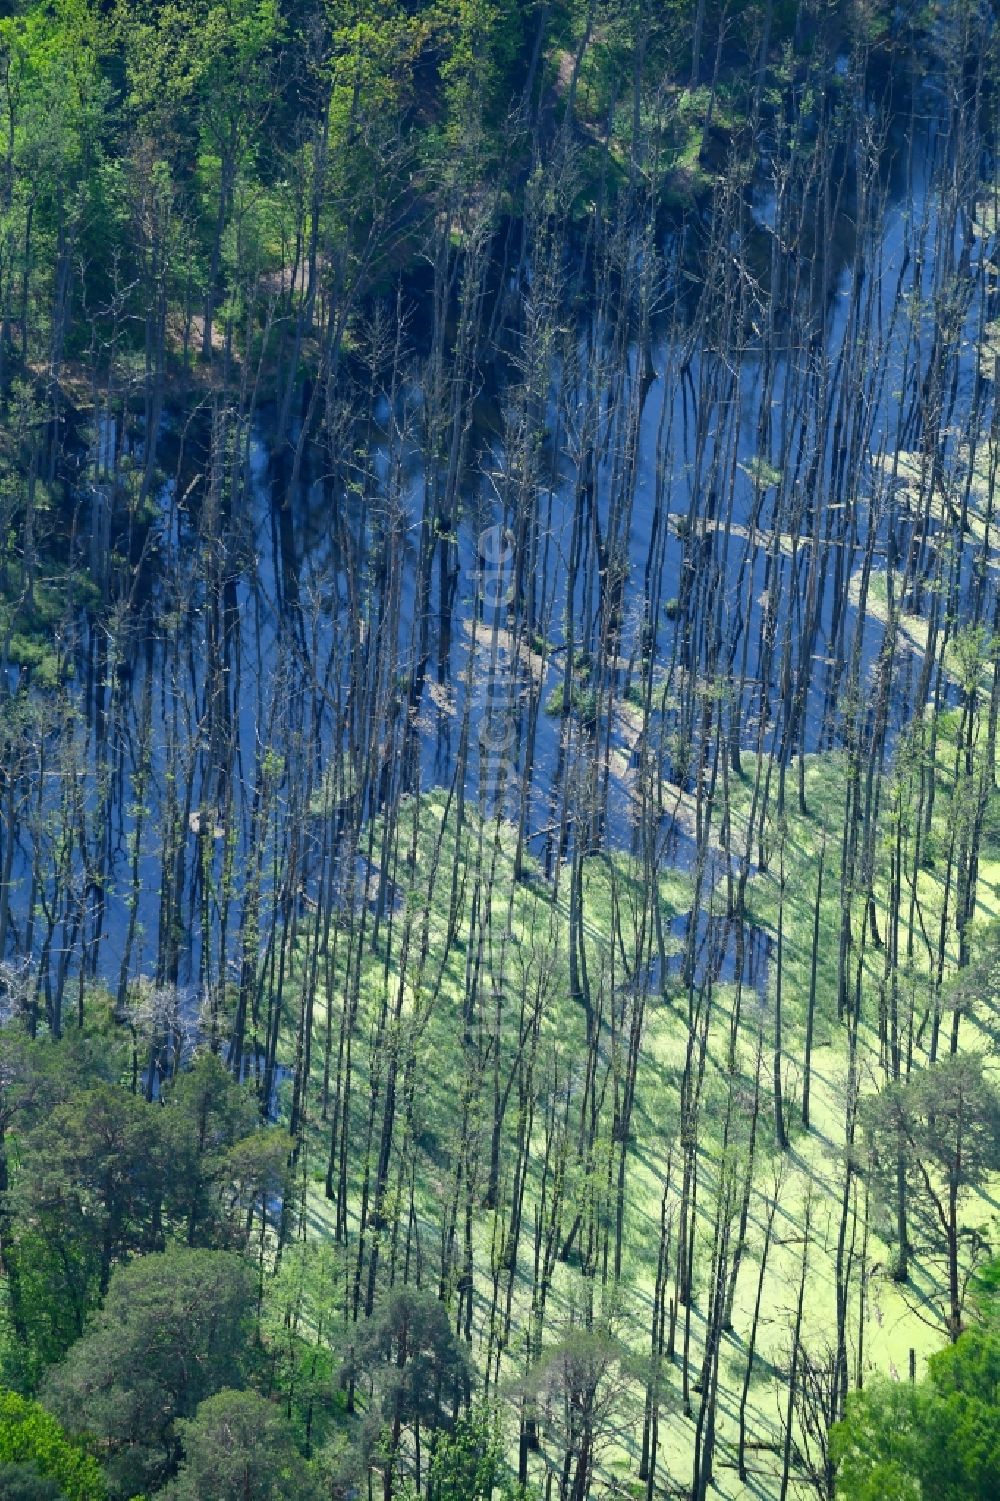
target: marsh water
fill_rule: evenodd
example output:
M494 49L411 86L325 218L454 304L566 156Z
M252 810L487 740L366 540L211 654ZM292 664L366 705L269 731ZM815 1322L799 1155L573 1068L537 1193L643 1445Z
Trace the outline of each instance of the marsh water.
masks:
M524 819L526 845L550 879L569 838L559 793L579 741L601 744L601 840L627 847L633 836L643 665L652 656L657 746L679 798L663 812L665 858L682 866L694 857L694 831L677 809L703 773L687 759L686 683L703 672L725 683L742 746L751 754L784 736L786 757L837 749L843 742L842 701L852 649L868 693L885 643L885 610L859 611L859 577L899 570L910 628L899 644L889 699L890 743L912 716L922 660L919 625L933 604L920 585L935 572L937 538L949 530L949 588L962 601L978 586L976 535L962 506L970 440L993 398L976 337L994 312L993 226L971 221L946 90L930 80L897 107L861 167L843 172L836 200L822 211L823 184L802 188L824 246L789 241L781 162L766 156L742 192L741 231L727 258L716 206L657 226L658 244L626 243L622 298L636 297L646 256L657 262L646 333L616 292L569 296L573 266L564 271L534 462L522 472L509 447L521 369L517 338L481 367L453 510L442 522L423 435L431 332L421 325L421 286L403 286L410 351L406 378L372 388L364 419L329 409L290 481L288 459L311 395L307 384L282 442L276 405L230 408L216 399L163 417L157 436L168 478L157 487L130 611L116 624L79 622L67 699L78 711L70 759L47 766L12 860L9 948L45 993L80 968L119 994L139 975L178 986L194 1002L206 986L235 982L239 965L240 874L296 811L290 771L296 756L309 764L307 845L323 821L345 816L336 778L363 723L377 751L363 812L367 821L397 792L451 785L460 769L468 800ZM144 463L143 441L105 421L91 445L87 569L101 574L108 471ZM48 911L69 775L100 875L80 866L76 900ZM928 445L919 394L945 295L953 296L951 380L938 401L939 431ZM303 849L291 878L265 853L260 883L265 906L315 905L322 863ZM500 304L539 301L544 261L510 255L493 268L490 296ZM706 246L740 316L723 328L705 317ZM772 703L791 661L806 688L794 733ZM952 500L917 506L913 468L937 463ZM353 841L354 889L380 881L379 864ZM596 712L562 712L565 686L601 695ZM183 897L166 913L162 895L167 862ZM944 505L963 511L957 548ZM426 562L427 514L439 532ZM167 945L164 923L184 933ZM262 826L261 785L271 800Z

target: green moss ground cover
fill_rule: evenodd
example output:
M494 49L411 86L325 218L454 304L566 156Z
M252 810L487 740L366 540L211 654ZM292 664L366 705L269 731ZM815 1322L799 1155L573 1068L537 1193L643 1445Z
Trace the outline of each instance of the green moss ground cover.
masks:
M514 881L515 830L467 817L461 839L455 840L455 811L442 791L428 793L403 814L411 855L394 873L396 899L376 930L372 919L360 970L351 1141L364 1143L373 1083L378 1097L388 1062L387 1052L368 1050L382 1008L396 995L403 953L407 976L399 1025L390 1031L407 1102L397 1123L383 1237L382 1273L402 1254L394 1209L404 1205L411 1174L423 1277L434 1285L473 1095L473 1357L482 1367L489 1352L497 1250L509 1211L518 1130L517 1090L504 1118L498 1207L488 1207L490 1048L483 1035L496 1028L503 1077L522 1043L525 999L541 1007L533 1088L536 1101L523 1222L530 1227L552 1182L543 1183L545 1099L580 1090L587 1038L583 1004L570 997L568 870L551 887L529 868L527 880ZM789 796L783 821L783 1098L791 1139L787 1153L777 1152L769 1077L782 829L772 818L764 839L769 865L748 886L749 919L773 940L763 994L744 987L735 1059L730 1059L732 980L712 992L712 1019L697 1129L700 1168L690 1361L697 1378L708 1304L709 1258L719 1172L746 1146L746 1120L729 1123L729 1157L723 1151L731 1061L738 1076L734 1098L745 1107L752 1094L758 1044L763 1046L761 1109L746 1249L739 1270L731 1329L723 1338L716 1487L722 1496L775 1495L806 1214L810 1222L802 1344L818 1362L832 1349L835 1329L835 1260L846 1159L847 1031L836 1017L839 878L847 763L842 753L809 757L804 772L807 813ZM581 1318L586 1307L611 1307L614 1331L641 1357L648 1349L662 1194L671 1163L668 1213L677 1214L680 1086L688 1046L687 1001L677 975L680 940L669 924L691 910L693 883L689 872L666 868L658 889L668 952L673 956L670 979L652 985L646 1009L625 1195L623 1276L613 1295L585 1277L577 1249L557 1265L545 1321L545 1343L553 1342ZM875 1205L853 1240L857 1271L851 1283L851 1377L877 1370L905 1377L912 1349L919 1370L944 1339L933 1269L916 1256L909 1285L894 1283ZM585 861L584 932L591 995L604 998L600 1058L621 1068L607 1015L634 959L641 902L641 869L627 854L599 855ZM331 1123L321 1117L326 1032L335 1061L344 997L351 992L348 945L337 939L333 1004L317 998L312 1088L304 1167L310 1228L321 1239L333 1237L332 1206L324 1191ZM942 715L937 729L937 800L917 892L921 928L937 933L949 820L955 817L955 716ZM603 1098L596 1147L586 1160L568 1148L563 1234L590 1194L600 1199L599 1216L613 1213L607 1187L612 1147L609 1090ZM689 1483L695 1424L682 1408L679 1357L667 1365L661 1422L661 1478ZM877 1022L886 953L870 943L864 960L857 1077L863 1093L884 1079ZM737 1417L769 1199L779 1185L747 1413L751 1475L745 1488L735 1469ZM511 1395L524 1372L525 1339L531 1313L531 1230L525 1231L500 1367L500 1387ZM608 1494L636 1494L643 1391L637 1378L629 1421L621 1423L603 1459ZM802 1067L820 848L826 848L820 912L810 1130L801 1127ZM988 836L978 884L974 935L1000 915L1000 842ZM922 937L899 982L919 1016L928 995L932 954ZM348 1267L356 1255L363 1176L375 1172L371 1154L351 1150ZM962 1046L990 1054L993 1046L992 997L984 994L963 1025ZM752 762L730 783L734 847L739 847L751 793ZM889 844L881 838L876 854L875 911L883 945ZM470 954L466 944L472 902L482 907L482 953ZM702 888L702 909L724 910L724 887ZM966 1213L986 1226L993 1203L977 1199ZM852 1182L863 1212L864 1174ZM470 1013L463 1007L471 986L478 997Z

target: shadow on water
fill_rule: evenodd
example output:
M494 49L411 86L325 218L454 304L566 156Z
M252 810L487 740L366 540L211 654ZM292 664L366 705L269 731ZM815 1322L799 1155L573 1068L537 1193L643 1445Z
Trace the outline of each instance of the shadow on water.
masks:
M230 956L212 956L225 898L206 873L227 849L242 869L260 842L261 765L275 758L266 811L271 837L295 814L277 732L310 751L317 786L338 769L339 782L315 815L344 829L360 785L367 820L400 791L450 784L463 766L466 796L523 819L527 847L548 869L566 853L559 791L576 745L587 743L601 763L597 813L581 837L626 849L635 840L639 776L650 755L673 771L692 729L678 708L686 677L703 671L704 621L688 613L692 585L716 591L723 668L741 686L744 746L813 752L836 742L844 645L857 631L858 601L832 578L859 568L869 541L876 569L919 550L930 561L938 544L935 523L910 512L874 462L857 470L871 503L855 505L848 536L834 510L820 518L811 511L807 475L771 475L760 446L758 399L764 366L751 334L733 376L710 339L692 348L683 316L654 326L647 362L633 341L615 392L600 393L595 419L601 439L588 459L567 424L592 394L589 370L604 334L590 308L552 367L549 398L541 415L544 484L529 572L505 555L507 529L519 519L503 422L513 354L486 370L450 513L425 514L440 479L424 461L418 325L413 379L341 434L331 411L324 436L297 449L301 404L282 438L278 410L261 405L248 425L212 408L161 424L157 463L175 478L158 486L137 537L112 538L100 485L90 495L92 574L100 588L105 556L139 544L136 587L143 604L119 639L96 627L78 644L84 711L91 729L83 798L92 815L110 797L112 842L91 968L114 988L158 962L157 981L194 988L229 983ZM880 168L886 200L874 249L880 320L887 325L935 256L935 174L941 149L935 107L893 124ZM850 349L855 294L852 185L849 180L812 352L778 346L770 374L776 424L795 409L804 369L835 368ZM800 618L817 537L827 551L797 741L773 707L777 665L760 654ZM881 453L897 431L903 343L887 355L870 406L865 452ZM683 950L731 980L737 951L714 917L697 916L698 932L676 929ZM750 263L774 241L777 209L765 162L749 216ZM12 877L12 943L30 930L31 855L18 849ZM276 890L270 867L259 873L259 902L318 901L317 872L306 851L297 893ZM892 729L908 721L921 653L915 644L891 695ZM691 826L676 818L667 832L663 860L690 870L697 848ZM858 638L861 682L868 683L883 650L884 626L873 613ZM680 308L689 277L667 233L665 300ZM173 828L177 909L164 912L165 855L150 832ZM145 714L148 810L139 834L132 784ZM376 857L370 873L341 874L331 890L379 888L375 901L392 902ZM977 364L972 347L957 363L955 402L970 405ZM747 934L744 982L760 986L766 966L759 935ZM192 757L192 806L173 808L175 767ZM656 664L649 725L639 710L642 661L652 653ZM722 526L718 476L734 457L732 517ZM593 649L601 607L613 649L599 672ZM834 432L819 456L829 480L844 460ZM98 428L97 472L122 435ZM621 455L634 448L634 486L624 505ZM504 579L503 599L483 608L490 570ZM973 548L959 564L959 593L972 585ZM721 395L706 427L696 407L713 390ZM231 777L237 781L233 827L226 825ZM917 618L930 603L913 595L905 602ZM578 550L575 591L566 561ZM467 710L472 745L462 745Z

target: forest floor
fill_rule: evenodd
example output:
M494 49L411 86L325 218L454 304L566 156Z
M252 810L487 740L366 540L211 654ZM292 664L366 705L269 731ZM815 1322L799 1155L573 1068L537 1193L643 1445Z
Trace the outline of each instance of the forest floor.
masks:
M743 985L736 1063L743 1105L752 1099L760 1045L760 1114L746 1249L739 1270L731 1329L722 1339L715 1493L725 1497L778 1495L793 1326L809 1215L801 1346L820 1367L836 1345L835 1265L844 1188L848 1048L836 1003L846 759L840 752L808 756L803 772L807 813L798 811L796 765L789 768L783 862L783 1092L790 1147L776 1150L771 1057L781 860L772 823L766 872L752 875L747 899L753 923L767 935L769 959L754 988ZM461 1016L473 964L490 995L471 1027L490 1026L494 1000L500 997L501 1056L508 1067L517 1049L521 997L535 993L544 1004L534 1088L555 1093L586 1057L583 1006L570 999L567 945L569 876L564 869L554 889L537 873L513 880L514 829L466 820L461 849L454 847L454 804L438 789L407 808L416 859L395 875L395 899L363 961L351 1130L365 1141L373 1067L384 1070L388 1059L369 1054L367 1039L382 1004L392 1005L403 947L411 954L398 1042L401 1080L411 1099L416 1220L423 1280L436 1287L447 1207L455 1197L454 1156L461 1149L463 1088L472 1049ZM628 1166L623 1273L611 1319L616 1334L640 1357L648 1353L664 1188L669 1176L667 1215L676 1216L680 1190L679 1092L689 1037L686 995L675 974L664 986L654 985L646 1010ZM851 1381L875 1371L906 1379L912 1350L918 1372L943 1339L941 1272L916 1253L907 1285L894 1283L874 1204L863 1236L864 1175L853 1175L858 1213L849 1322ZM725 969L715 989L698 1128L700 1169L690 1358L692 1388L700 1369L708 1303L709 1266L729 1080L730 1019L735 988ZM584 864L585 948L592 994L612 995L621 986L631 918L640 910L641 866L624 853L591 856ZM916 906L931 940L940 926L943 857L955 779L955 717L938 718L938 785L928 859L919 877ZM680 1309L677 1354L664 1374L657 1495L686 1495L691 1473L695 1421L682 1410L680 1367L684 1309ZM628 1417L610 1418L600 1495L644 1496L638 1475L643 1389L636 1381ZM472 1357L486 1359L495 1297L491 1268L501 1224L480 1193L474 1219L475 1299ZM861 1092L883 1077L878 1028L878 997L885 970L884 949L868 943L858 1046ZM769 1200L778 1195L747 1407L749 1477L744 1485L736 1468L737 1419ZM526 1228L512 1293L511 1324L499 1381L510 1391L524 1369L524 1336L530 1312L532 1235ZM332 1238L332 1207L323 1190L331 1129L316 1104L306 1138L310 1234ZM547 1345L577 1323L588 1296L575 1250L557 1267L545 1323ZM820 908L810 1129L801 1125L802 1069L820 850L826 847ZM690 871L670 868L660 877L660 901L674 970L695 888ZM320 1100L328 1041L334 1060L346 974L340 957L335 1005L318 998L313 1056L314 1101ZM1000 842L985 838L974 923L982 925L1000 916ZM597 1163L569 1162L563 1236L578 1204L608 1176L608 1157ZM532 1227L542 1194L544 1108L536 1110L523 1220ZM484 954L466 953L473 871L492 869L477 898L489 904ZM745 755L742 776L729 778L733 847L738 850L750 800L754 761ZM924 1007L932 945L921 942L901 988L901 1006ZM992 1052L995 1018L979 1009L963 1022L962 1047ZM499 1215L507 1214L517 1097L515 1086L505 1120ZM363 1153L352 1153L351 1254L356 1254ZM875 911L885 940L885 841L876 852ZM725 910L724 878L702 886L701 912ZM992 1198L967 1204L966 1223L987 1223L997 1208ZM459 919L450 949L446 942L456 872ZM422 939L428 955L422 969L412 957ZM455 1233L462 1237L464 1188ZM384 1246L382 1267L400 1250ZM490 1155L487 1120L481 1156ZM544 1474L536 1456L531 1478Z

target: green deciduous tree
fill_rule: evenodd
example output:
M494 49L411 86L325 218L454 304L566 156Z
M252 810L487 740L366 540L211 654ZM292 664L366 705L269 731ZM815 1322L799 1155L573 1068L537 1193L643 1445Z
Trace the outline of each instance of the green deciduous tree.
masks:
M261 1125L259 1111L250 1091L236 1082L217 1056L207 1052L196 1059L192 1067L178 1075L167 1092L164 1129L176 1192L176 1207L188 1245L219 1244L231 1239L220 1197L220 1182L232 1177L231 1150L248 1138L246 1154L251 1155L256 1144L259 1157L267 1157L263 1137L258 1141Z
M378 1454L383 1471L383 1493L386 1501L395 1494L396 1472L404 1430L412 1432L418 1444L422 1431L433 1435L439 1428L448 1426L462 1399L467 1395L470 1377L466 1356L456 1340L445 1306L433 1294L407 1286L392 1291L372 1319L360 1329L354 1352L353 1371L367 1384L370 1395L369 1419L365 1443L369 1452Z
M0 1392L0 1495L8 1501L21 1497L52 1495L66 1497L70 1501L104 1501L106 1491L100 1468L96 1461L67 1439L55 1418L39 1404L11 1392Z
M200 82L202 141L201 164L207 190L214 203L214 219L209 238L202 339L202 357L209 358L225 232L239 171L253 152L258 131L273 101L272 60L280 35L278 8L273 0L229 0L212 6L199 19L200 47L207 64Z
M427 1493L429 1501L523 1501L527 1501L526 1493L514 1484L505 1460L502 1433L497 1414L484 1406L461 1418L451 1432L443 1432L437 1437L429 1470Z
M16 1464L0 1464L0 1494L8 1501L59 1501L63 1494L56 1482L42 1475L34 1463Z
M630 1362L625 1347L611 1334L596 1328L574 1330L548 1352L534 1378L545 1416L545 1427L553 1441L553 1457L561 1476L559 1493L570 1501L585 1501L603 1456L617 1433L631 1378Z
M289 1427L278 1408L254 1392L225 1389L201 1402L193 1419L181 1421L177 1427L185 1455L176 1478L163 1493L167 1501L201 1501L208 1496L214 1501L316 1501L321 1491L312 1468L297 1449Z
M905 1192L910 1215L896 1214L895 1225L909 1223L910 1239L919 1238L919 1251L932 1264L944 1265L944 1295L943 1320L953 1340L961 1334L968 1281L988 1249L985 1236L963 1221L963 1206L1000 1163L1000 1099L984 1072L982 1058L972 1053L952 1055L883 1090L869 1105L868 1122L876 1184L890 1201ZM897 1167L901 1161L904 1175L901 1181Z
M242 1260L233 1253L175 1248L163 1254L144 1257L114 1272L103 1309L50 1377L44 1399L71 1431L94 1436L108 1458L109 1489L114 1496L129 1497L168 1479L180 1459L179 1420L193 1417L201 1401L224 1387L239 1383L252 1355L251 1320L254 1304L253 1280Z
M837 1496L844 1501L992 1501L1000 1492L1000 1331L978 1327L963 1332L957 1342L930 1358L930 1379L916 1386L881 1380L849 1397L845 1417L832 1431L832 1453L837 1469Z
M8 1289L24 1349L43 1363L57 1359L83 1331L84 1320L106 1288L114 1265L129 1254L155 1249L163 1244L163 1215L168 1176L161 1131L162 1113L111 1084L98 1084L62 1100L24 1136L19 1170L9 1196L10 1214L7 1259L13 1273Z

